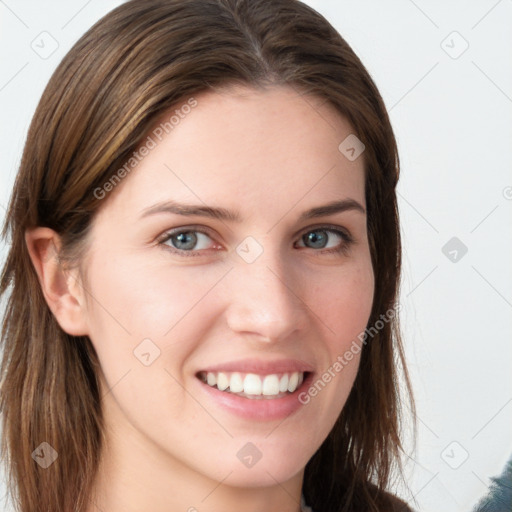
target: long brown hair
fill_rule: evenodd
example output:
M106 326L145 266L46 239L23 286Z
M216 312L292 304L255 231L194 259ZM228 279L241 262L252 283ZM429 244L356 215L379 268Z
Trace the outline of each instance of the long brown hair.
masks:
M87 507L102 448L103 419L99 391L99 362L89 337L69 335L60 328L45 300L23 236L27 228L48 226L62 237L61 264L78 265L86 250L91 221L103 202L93 192L109 180L137 148L155 121L168 109L193 94L235 84L258 88L280 83L325 99L350 121L356 135L364 144L367 227L375 279L375 294L369 325L373 326L383 314L396 307L401 264L400 232L395 189L400 172L397 146L383 100L365 67L339 33L318 12L296 0L132 0L113 10L93 26L66 55L46 87L31 123L2 234L10 246L1 277L0 296L9 293L2 331L1 393L0 398L3 432L2 451L7 460L10 492L21 512L85 511ZM306 466L303 488L306 502L317 512L389 509L388 490L394 468L400 469L403 408L398 376L403 375L405 396L412 411L414 407L396 314L363 347L358 374L347 402L333 430ZM57 461L44 470L35 461L31 453L44 441L59 453Z

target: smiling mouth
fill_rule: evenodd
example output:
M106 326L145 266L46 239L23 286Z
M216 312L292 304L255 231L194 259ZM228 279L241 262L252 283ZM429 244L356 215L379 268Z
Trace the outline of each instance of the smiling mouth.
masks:
M310 372L289 372L260 375L254 373L232 372L203 372L198 373L196 377L209 386L220 391L233 394L250 399L271 399L282 398L290 395L296 391L307 377Z

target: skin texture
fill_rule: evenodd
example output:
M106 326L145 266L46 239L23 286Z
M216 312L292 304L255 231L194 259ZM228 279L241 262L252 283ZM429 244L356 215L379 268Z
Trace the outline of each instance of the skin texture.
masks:
M374 280L366 229L366 213L352 210L298 222L300 213L332 201L351 198L365 207L363 155L351 162L340 153L337 146L353 131L347 121L325 102L313 96L301 96L291 87L275 86L262 91L239 87L195 96L198 103L105 198L92 227L89 250L82 264L87 276L83 282L76 270L65 272L57 265L58 236L47 227L27 231L26 240L48 304L64 330L73 335L89 335L101 363L102 404L106 423L106 445L90 512L112 510L166 512L170 510L209 511L247 511L298 511L304 467L331 430L349 394L359 363L358 353L309 403L284 420L250 421L221 409L204 394L195 373L208 366L246 358L268 361L291 357L313 364L318 377L343 354L366 326L372 307ZM240 213L241 223L165 213L139 218L146 208L170 199L180 202L222 207ZM175 238L162 243L162 236L172 228L204 228L208 235L200 235L193 256L173 254L170 249L180 250ZM327 248L317 248L301 236L329 224L348 231L354 240L343 252L324 252L346 243L336 233L328 232ZM149 337L161 353L148 367L133 355L137 345ZM264 251L254 262L248 264L235 250L250 235ZM235 455L249 441L258 447L263 457L249 469Z

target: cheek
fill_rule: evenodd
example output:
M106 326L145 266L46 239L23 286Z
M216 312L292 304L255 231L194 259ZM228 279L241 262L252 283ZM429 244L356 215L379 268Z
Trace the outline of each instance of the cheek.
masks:
M300 397L302 403L310 406L310 418L314 425L318 444L329 434L344 406L352 388L358 370L362 346L358 336L365 331L372 309L374 286L374 278L370 260L361 259L352 265L339 266L335 275L331 274L330 278L325 277L312 289L308 304L316 304L315 312L319 318L319 328L324 334L324 357L320 364L319 371L311 385ZM304 429L311 431L310 426L305 424Z
M113 258L91 268L89 289L94 297L89 314L90 338L96 350L108 389L122 382L117 392L123 395L118 398L126 404L137 403L148 407L157 397L153 390L159 390L160 399L169 404L183 402L183 392L173 379L183 381L185 368L184 364L205 337L218 315L218 302L212 302L211 295L229 269L210 267L207 272L194 267L172 267L167 263L152 265L144 265L141 259L127 259L121 265ZM153 399L146 405L148 393ZM146 410L143 415L150 415L151 410Z
M114 258L93 267L90 273L90 287L94 296L93 305L92 326L98 336L106 337L107 333L115 339L130 337L133 343L146 338L157 340L175 336L170 333L191 318L195 318L204 306L203 300L225 274L226 269L219 267L210 269L206 272L198 271L197 268L173 265L163 259L155 264L147 265L147 258L134 258L124 258L122 264Z
M344 269L334 278L320 286L315 287L314 296L310 299L312 304L317 304L318 314L328 329L332 349L342 350L353 341L366 328L372 309L374 289L374 279L372 267L370 262L363 262L354 267Z
M141 259L124 259L122 266L114 257L99 264L97 260L89 273L89 288L94 298L91 302L89 313L90 338L97 352L107 389L115 388L113 395L134 424L144 431L144 421L148 418L157 418L155 404L184 404L185 392L176 382L183 382L183 364L203 338L203 334L210 327L209 319L214 318L212 302L208 300L208 294L226 271L213 269L199 277L197 272L192 276L191 268L175 267L168 265L144 265ZM185 408L177 408L174 412L175 417L186 417L198 413Z

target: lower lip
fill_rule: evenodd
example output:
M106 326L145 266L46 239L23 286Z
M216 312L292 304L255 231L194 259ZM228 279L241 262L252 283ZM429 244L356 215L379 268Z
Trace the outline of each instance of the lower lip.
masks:
M229 392L221 391L216 388L210 386L197 378L201 388L213 401L226 410L243 418L252 420L267 421L283 419L294 413L303 406L298 397L300 393L308 389L313 378L313 373L309 372L300 387L295 391L281 398L267 399L252 399L243 397Z

